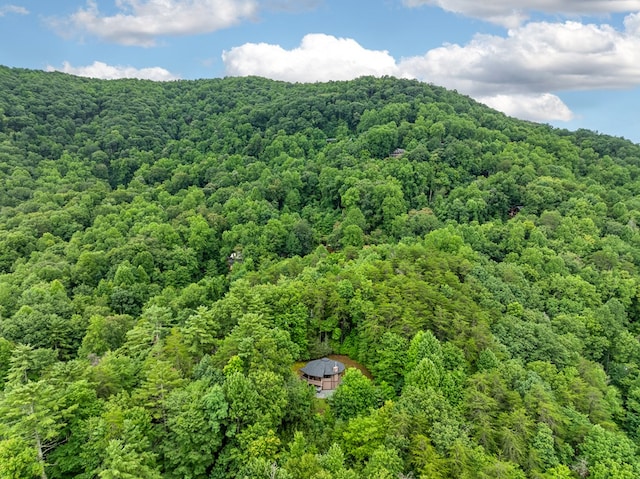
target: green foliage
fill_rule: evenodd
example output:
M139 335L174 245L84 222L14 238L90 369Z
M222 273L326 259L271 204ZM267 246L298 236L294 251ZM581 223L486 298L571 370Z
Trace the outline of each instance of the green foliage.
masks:
M363 375L358 369L352 368L348 368L345 373L340 384L330 399L330 403L336 417L346 420L368 412L376 405L376 393L373 385L370 380Z
M206 477L206 472L213 463L216 454L223 442L223 423L227 416L227 404L221 387L217 385L210 387L203 381L194 381L184 389L177 389L170 394L166 401L167 415L167 435L162 445L166 470L170 472L171 477L188 478Z
M350 82L292 85L254 77L160 83L135 80L103 81L0 67L0 477L157 478L296 477L354 479L358 477L502 478L639 477L640 365L639 145L582 130L570 132L508 118L452 91L410 80L366 77ZM293 362L334 353L348 354L367 368L373 378L350 368L331 400L313 399L314 391L293 374Z
M112 439L107 445L105 452L105 458L102 466L97 471L99 479L113 479L124 478L131 479L135 478L146 479L158 479L162 477L157 468L151 465L153 462L152 456L148 454L141 454L132 446L124 444L120 440Z
M131 328L133 324L133 320L131 317L122 315L105 317L98 315L91 317L84 337L81 346L78 351L78 356L85 357L90 354L101 355L108 351L114 351L124 343L126 334Z
M0 478L5 479L33 479L41 476L43 466L38 462L36 449L32 447L26 442L18 438L12 438L0 441Z
M2 419L0 426L0 439L5 440L12 439L16 442L2 442L6 446L14 450L20 445L27 446L32 452L20 452L18 457L35 457L35 469L44 470L47 453L63 440L67 423L79 407L79 403L68 399L73 390L60 383L58 387L43 379L36 380L29 378L29 372L38 366L38 356L31 347L19 345L15 348L3 393L0 397L0 415ZM18 463L9 463L8 468L25 469Z

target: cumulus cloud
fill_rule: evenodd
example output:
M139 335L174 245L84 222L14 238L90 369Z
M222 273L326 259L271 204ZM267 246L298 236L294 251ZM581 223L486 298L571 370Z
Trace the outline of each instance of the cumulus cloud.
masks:
M178 76L173 74L164 68L154 67L138 69L130 66L114 66L98 61L94 61L92 65L74 67L68 62L63 62L62 68L58 68L51 66L47 66L47 71L59 71L78 76L111 80L125 78L131 78L144 79L158 81L166 81L175 80L179 78Z
M500 94L484 97L475 97L478 101L506 114L515 117L527 120L541 122L554 121L568 121L574 118L574 116L570 109L562 101L559 97L550 93L543 93L541 94L512 94L510 95Z
M518 26L529 17L531 12L538 12L550 14L579 15L585 15L636 12L640 10L640 0L498 0L479 2L475 0L402 0L407 7L416 7L424 5L435 6L444 10L488 21L511 28Z
M81 8L66 20L53 22L54 27L63 32L70 28L74 31L94 35L106 41L126 45L153 46L159 36L174 36L207 33L230 27L255 15L257 11L257 0L115 0L119 11L116 15L103 15L99 10L95 0L88 0L85 8Z
M428 51L425 55L401 60L399 66L404 75L454 88L506 113L522 118L544 121L571 119L571 113L558 97L549 93L560 91L623 88L631 88L640 84L640 14L626 16L624 31L618 31L608 25L584 24L570 21L562 23L535 22L509 31L507 36L479 35L466 45L447 45Z
M0 6L0 17L2 17L8 14L16 14L25 15L29 14L29 11L25 8L20 6L12 5L2 5L4 6Z
M407 75L445 85L475 96L490 96L497 93L509 94L538 93L554 91L617 88L628 88L640 84L640 14L632 14L626 18L624 31L617 31L609 25L582 24L577 22L551 23L541 22L528 24L519 28L510 30L507 36L478 35L467 45L446 45L429 51L423 56L404 59L399 66Z
M286 50L278 45L262 43L248 43L223 52L222 57L228 75L235 76L257 75L279 80L295 82L311 82L337 80L347 80L366 75L378 76L397 73L396 60L386 51L369 50L364 48L353 39L341 38L323 34L308 34L302 40L300 46L291 50Z
M510 30L506 36L478 35L465 45L449 44L430 50L421 56L395 59L388 52L366 49L352 39L339 38L322 34L306 35L298 48L286 50L278 45L248 43L222 53L227 75L256 75L287 81L308 82L350 79L365 75L390 75L417 79L455 89L508 114L536 121L571 120L572 112L554 92L577 90L634 88L640 84L640 14L630 14L624 20L624 30L619 31L608 25L584 24L572 21L560 23L534 22Z

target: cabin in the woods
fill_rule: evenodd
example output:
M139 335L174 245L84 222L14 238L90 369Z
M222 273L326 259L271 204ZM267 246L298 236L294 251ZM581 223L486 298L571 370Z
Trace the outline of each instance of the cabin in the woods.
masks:
M512 218L516 216L523 208L525 206L519 205L518 205L510 208L509 213L509 217Z
M390 155L391 158L397 158L405 154L405 150L401 148L396 148Z
M339 361L324 357L324 358L313 360L307 363L300 371L303 379L308 383L316 387L317 391L336 389L339 384L345 369L345 365Z
M243 260L242 252L241 251L236 249L229 256L228 255L227 262L229 269L232 269L233 265L236 263L242 262Z

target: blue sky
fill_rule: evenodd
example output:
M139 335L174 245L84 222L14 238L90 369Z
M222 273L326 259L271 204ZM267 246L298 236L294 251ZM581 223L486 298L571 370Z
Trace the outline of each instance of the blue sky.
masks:
M413 78L458 90L510 115L570 129L587 128L640 141L640 0L408 0L0 0L0 64L15 67L65 71L72 74L102 78L138 77L158 80L208 78L242 75L259 75L276 79L305 82L348 79L364 75L390 75Z

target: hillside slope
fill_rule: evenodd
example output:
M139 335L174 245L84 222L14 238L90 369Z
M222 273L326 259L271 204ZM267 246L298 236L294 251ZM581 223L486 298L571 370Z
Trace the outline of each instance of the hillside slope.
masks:
M161 83L133 80L104 81L0 67L0 471L12 471L9 477L90 478L140 477L415 478L640 478L640 326L640 199L640 145L586 131L570 132L511 119L454 92L413 81L384 78L308 85L239 78ZM317 403L311 390L291 373L293 362L332 353L347 354L371 370L373 382L351 369L328 404Z

